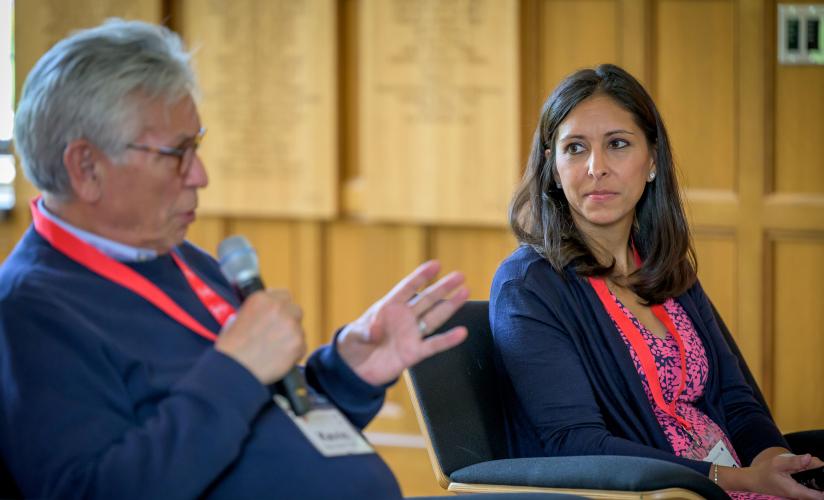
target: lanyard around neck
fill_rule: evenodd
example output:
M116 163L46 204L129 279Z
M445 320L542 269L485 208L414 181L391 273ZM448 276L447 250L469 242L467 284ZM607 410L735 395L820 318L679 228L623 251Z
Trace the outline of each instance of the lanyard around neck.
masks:
M66 256L104 278L132 291L152 304L182 325L212 342L217 339L217 335L201 324L184 310L156 285L129 267L107 256L89 244L81 240L46 217L39 210L37 197L30 204L35 231L57 250ZM235 312L234 307L202 281L174 251L171 256L183 273L189 285L210 313L222 327Z
M612 320L616 322L628 340L639 359L644 375L648 382L649 388L657 407L672 417L689 432L693 426L682 417L677 414L676 407L677 402L684 390L687 373L686 366L686 351L682 338L666 310L659 304L652 305L651 310L656 317L673 336L678 347L681 367L681 374L679 386L669 403L665 400L660 383L659 374L653 355L641 332L620 308L610 294L606 281L602 278L589 277L588 280L598 296ZM640 258L634 250L636 263L640 265Z

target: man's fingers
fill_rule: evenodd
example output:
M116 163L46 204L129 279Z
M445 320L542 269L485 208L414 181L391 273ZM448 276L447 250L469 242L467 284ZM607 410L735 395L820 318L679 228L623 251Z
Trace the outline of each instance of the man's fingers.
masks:
M269 309L274 313L282 311L290 317L296 319L299 323L303 318L303 312L301 307L293 301L292 297L289 291L285 289L268 289L256 292L250 296L244 304L254 300L255 306L261 308Z
M464 274L457 272L452 272L414 297L409 302L413 313L416 317L420 317L441 300L448 295L465 281Z
M450 297L439 301L424 314L417 318L424 323L428 331L420 333L424 334L431 334L454 314L466 301L469 295L468 288L461 287Z
M463 326L458 326L440 334L429 337L423 342L418 360L422 360L440 352L447 350L459 344L465 340L468 334L467 328Z
M432 260L422 264L411 273L399 282L385 297L386 301L406 303L413 297L418 290L435 277L440 269L440 265L438 261Z

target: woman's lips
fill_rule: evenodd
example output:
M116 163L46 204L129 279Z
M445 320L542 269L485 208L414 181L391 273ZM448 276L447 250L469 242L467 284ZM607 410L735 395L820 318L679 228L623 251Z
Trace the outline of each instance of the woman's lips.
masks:
M587 194L586 193L586 197L594 201L607 201L617 196L617 193L608 191L594 191Z

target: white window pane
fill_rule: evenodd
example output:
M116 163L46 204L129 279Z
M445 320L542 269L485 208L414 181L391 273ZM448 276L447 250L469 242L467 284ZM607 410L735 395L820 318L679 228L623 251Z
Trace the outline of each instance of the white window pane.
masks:
M13 18L13 0L0 0L0 140L9 139L12 134L13 112L14 78L12 42Z

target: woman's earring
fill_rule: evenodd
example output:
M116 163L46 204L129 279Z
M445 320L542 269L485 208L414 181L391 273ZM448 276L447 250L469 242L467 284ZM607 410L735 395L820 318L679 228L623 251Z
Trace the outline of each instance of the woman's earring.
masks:
M652 182L655 178L656 177L656 173L654 170L650 172L648 176L648 182Z
M556 188L560 190L562 190L562 184L560 182L556 181L555 184Z

